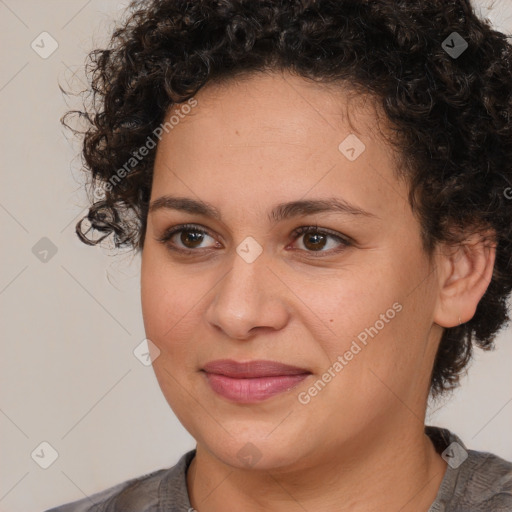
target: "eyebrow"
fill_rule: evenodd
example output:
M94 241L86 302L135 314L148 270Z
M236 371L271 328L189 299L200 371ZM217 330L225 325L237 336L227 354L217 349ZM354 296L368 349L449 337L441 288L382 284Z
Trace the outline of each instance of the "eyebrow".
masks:
M350 203L343 199L331 197L331 198L312 200L299 200L278 204L270 213L268 218L271 223L274 223L294 217L304 215L327 212L339 213L347 215L379 218L374 214L366 211ZM222 222L220 211L212 205L206 202L189 198L165 195L153 200L149 207L149 213L164 209L171 209L210 217Z

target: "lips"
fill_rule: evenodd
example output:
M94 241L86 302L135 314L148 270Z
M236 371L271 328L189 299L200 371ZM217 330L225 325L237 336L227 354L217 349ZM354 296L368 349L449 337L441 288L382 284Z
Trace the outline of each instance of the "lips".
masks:
M209 373L217 374L235 378L250 378L267 377L295 375L311 373L306 369L298 367L287 365L273 361L261 360L256 360L245 362L238 362L231 360L217 360L204 365L203 370Z
M292 389L311 374L307 369L267 360L256 360L245 362L238 362L231 360L217 360L205 364L202 370L206 377L209 385L214 392L228 400L240 403L251 403L258 402Z

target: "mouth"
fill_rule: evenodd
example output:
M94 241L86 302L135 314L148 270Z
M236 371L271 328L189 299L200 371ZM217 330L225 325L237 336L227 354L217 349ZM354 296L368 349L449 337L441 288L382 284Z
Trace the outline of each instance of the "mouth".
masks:
M238 362L231 360L218 360L205 364L202 370L211 389L217 394L231 401L239 403L253 403L262 401L292 389L309 376L311 372L307 369L267 360L257 360L245 362Z

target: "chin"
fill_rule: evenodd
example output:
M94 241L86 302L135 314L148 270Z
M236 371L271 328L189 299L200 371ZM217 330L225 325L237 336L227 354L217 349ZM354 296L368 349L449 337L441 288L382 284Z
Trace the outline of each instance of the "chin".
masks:
M275 470L294 465L302 458L307 455L308 450L304 442L304 436L283 430L280 436L273 437L268 435L268 428L258 428L256 424L252 430L245 428L243 433L238 432L234 429L227 428L231 435L226 434L221 437L212 438L209 434L194 436L200 446L223 463L237 469L262 470ZM300 452L296 447L300 445Z

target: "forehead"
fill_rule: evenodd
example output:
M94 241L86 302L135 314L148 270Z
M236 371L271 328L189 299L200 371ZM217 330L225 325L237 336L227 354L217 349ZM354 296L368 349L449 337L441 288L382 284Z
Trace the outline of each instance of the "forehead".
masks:
M223 134L227 135L241 128L261 128L260 138L273 140L273 135L279 134L284 137L306 135L311 137L313 129L320 128L323 132L331 130L336 137L340 136L340 126L344 126L354 133L364 133L365 137L382 138L384 132L389 132L386 118L379 106L378 98L341 82L331 83L323 83L305 78L286 71L269 71L265 72L248 72L208 83L194 96L200 107L201 121L214 121ZM192 119L199 114L195 108L186 119Z
M206 86L194 97L198 104L179 120L162 138L157 150L153 187L156 192L179 188L181 193L219 202L238 197L239 201L257 198L260 202L271 193L276 202L299 198L309 193L343 192L345 200L356 202L373 189L375 206L397 194L406 195L392 172L396 167L394 150L382 134L388 127L373 98L335 84L321 85L287 73L260 73ZM181 107L176 104L168 114L168 118Z

